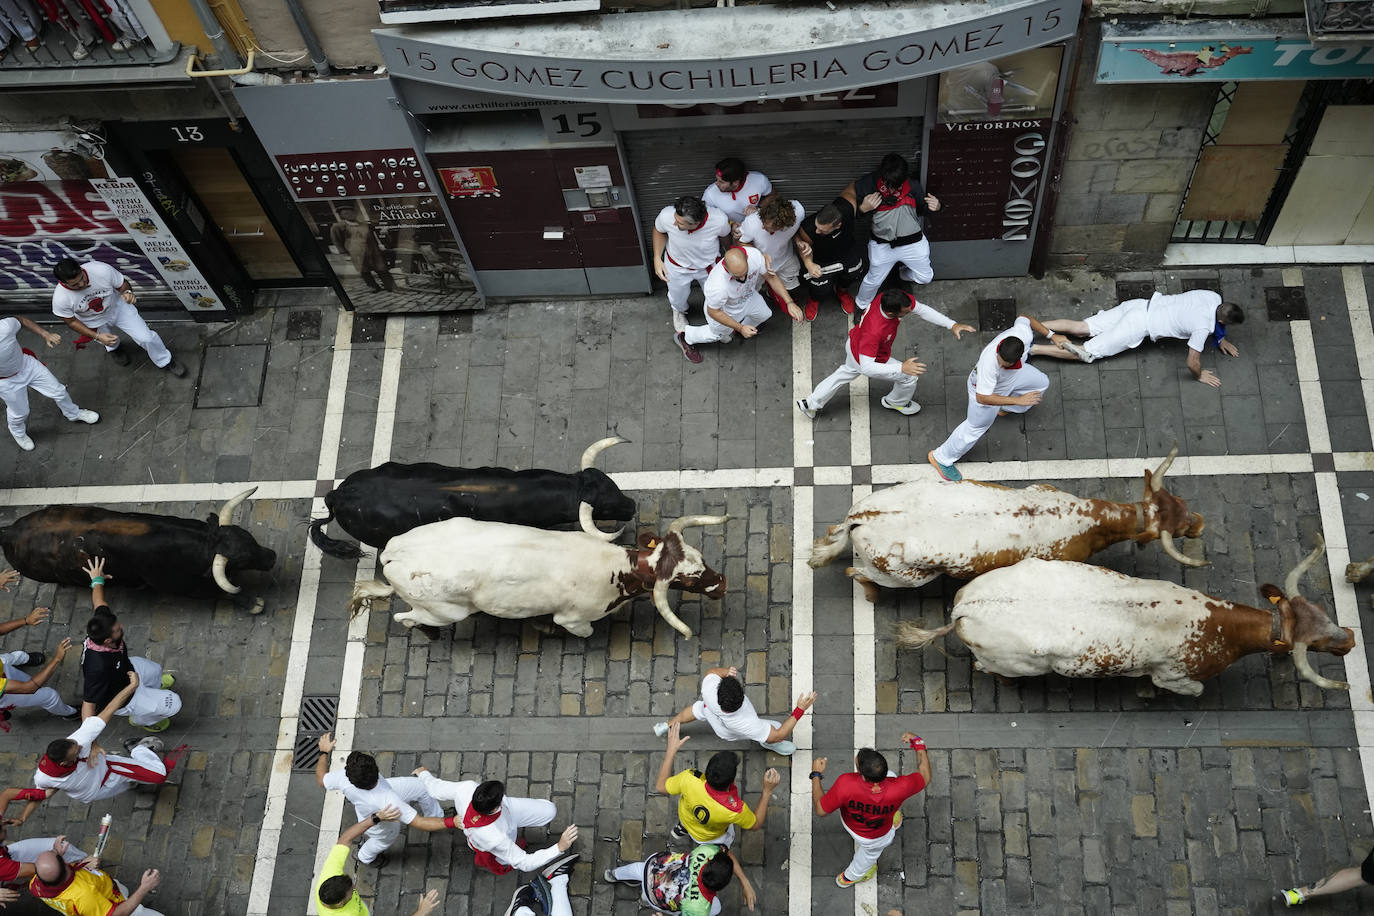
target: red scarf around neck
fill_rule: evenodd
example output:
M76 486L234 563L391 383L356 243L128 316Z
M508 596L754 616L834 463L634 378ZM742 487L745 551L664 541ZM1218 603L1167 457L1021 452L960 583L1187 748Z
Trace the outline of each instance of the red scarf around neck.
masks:
M917 202L911 194L911 187L910 180L903 182L900 188L894 189L889 187L880 179L877 184L877 189L885 200L876 209L880 211L891 211L903 206L918 207ZM896 197L895 203L887 204L887 199Z

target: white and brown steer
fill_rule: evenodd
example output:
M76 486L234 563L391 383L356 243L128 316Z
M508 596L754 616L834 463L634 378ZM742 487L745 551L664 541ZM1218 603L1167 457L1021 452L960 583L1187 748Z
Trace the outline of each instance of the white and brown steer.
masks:
M1322 543L1289 573L1282 591L1270 584L1260 590L1273 607L1256 608L1220 599L1167 582L1140 579L1082 563L1028 559L1007 568L987 573L957 591L949 625L929 631L904 622L898 626L897 646L917 649L953 631L974 652L976 669L1004 677L1034 676L1055 673L1068 677L1148 676L1160 688L1191 696L1201 695L1204 681L1215 676L1246 655L1257 653L1291 654L1299 674L1319 687L1345 689L1350 685L1317 675L1306 656L1309 649L1343 655L1354 646L1353 631L1333 624L1323 607L1297 594L1298 580L1325 550Z
M1189 511L1185 502L1162 488L1161 482L1177 453L1176 446L1153 473L1144 471L1144 499L1138 503L1123 503L1073 496L1045 483L1017 489L971 480L955 483L925 478L878 491L854 504L844 521L814 543L809 565L818 569L838 557L853 540L854 563L845 573L863 585L868 600L876 601L877 586L908 588L921 586L943 574L966 580L1030 557L1080 561L1117 542L1133 539L1139 545L1158 539L1167 555L1188 566L1203 566L1206 562L1185 556L1174 546L1173 537L1198 537L1204 528L1203 516Z
M349 606L351 616L370 607L372 599L399 594L412 608L393 617L406 626L441 626L462 621L476 612L515 620L547 615L574 636L590 637L593 623L639 595L650 594L661 617L689 639L693 631L668 607L669 588L720 598L726 593L726 578L707 566L699 550L685 543L681 534L686 527L725 524L728 516L687 516L674 521L665 535L642 534L637 547L627 548L607 543L601 536L579 531L553 531L459 517L424 525L392 538L380 556L381 570L387 581L373 580L356 583Z

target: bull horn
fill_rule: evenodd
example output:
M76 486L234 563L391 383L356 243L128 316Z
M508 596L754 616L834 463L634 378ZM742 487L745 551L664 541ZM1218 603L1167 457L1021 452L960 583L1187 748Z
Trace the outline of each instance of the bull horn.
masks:
M609 541L613 541L624 531L624 526L613 532L604 532L597 527L593 516L593 508L587 501L580 502L579 515L581 526L585 532L599 538Z
M236 509L250 496L256 491L257 487L255 486L228 500L220 509L218 515L219 525L230 525L233 521L233 515Z
M668 599L669 583L667 579L659 579L655 583L652 595L654 604L662 618L685 637L691 639L693 635L692 631L669 606Z
M1290 571L1285 579L1284 588L1285 595L1292 596L1297 594L1298 584L1303 575L1311 568L1324 552L1325 544L1322 536L1319 532L1316 537L1316 547ZM1297 653L1295 648L1295 658Z
M1157 492L1160 488L1160 482L1171 467L1178 453L1178 446L1176 442L1169 454L1165 457L1159 466L1155 471L1152 479L1151 492Z
M680 535L685 528L700 526L725 524L731 518L727 515L714 516L706 515L681 516L669 525L669 533Z
M1292 650L1292 657L1298 673L1305 679L1319 687L1327 689L1337 689L1350 690L1349 683L1328 679L1318 674L1312 666L1307 654L1308 644L1301 642L1294 642Z
M585 470L592 468L601 452L614 445L629 442L620 436L613 436L598 440L587 447L582 456L580 469Z
M222 554L215 554L212 565L212 574L215 582L223 591L229 594L237 594L242 590L230 582L227 577L226 572L228 557Z
M1181 564L1193 567L1203 567L1208 565L1208 561L1201 559L1194 559L1187 556L1178 550L1174 543L1172 533L1161 528L1159 536L1160 544L1166 554Z

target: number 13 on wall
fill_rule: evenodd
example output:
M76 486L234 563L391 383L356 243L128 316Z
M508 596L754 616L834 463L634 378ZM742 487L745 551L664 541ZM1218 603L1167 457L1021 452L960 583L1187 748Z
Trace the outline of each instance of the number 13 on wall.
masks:
M590 140L611 141L613 134L608 107L593 105L546 105L539 108L547 139L552 143L572 143Z

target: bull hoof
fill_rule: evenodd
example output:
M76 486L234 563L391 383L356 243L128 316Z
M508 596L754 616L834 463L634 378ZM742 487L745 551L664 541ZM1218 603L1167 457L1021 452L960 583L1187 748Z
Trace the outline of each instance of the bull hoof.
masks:
M250 608L250 614L255 615L261 614L265 609L265 602L263 598L257 598Z

